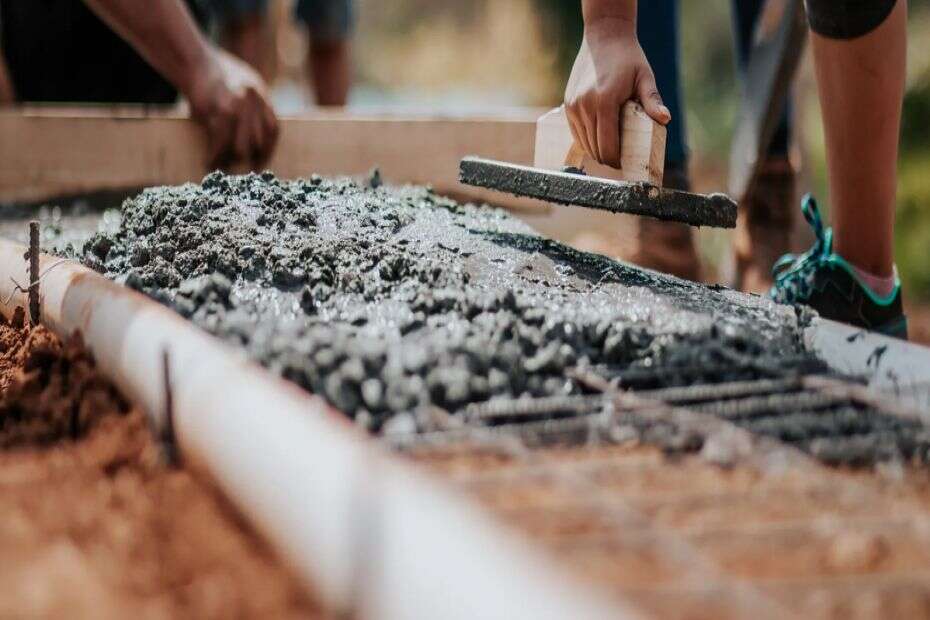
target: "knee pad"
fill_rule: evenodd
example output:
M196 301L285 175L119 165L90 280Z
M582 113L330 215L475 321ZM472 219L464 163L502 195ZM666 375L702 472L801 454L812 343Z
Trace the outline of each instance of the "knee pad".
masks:
M824 37L835 39L853 39L869 33L883 23L895 6L897 0L805 0L809 25L812 31Z

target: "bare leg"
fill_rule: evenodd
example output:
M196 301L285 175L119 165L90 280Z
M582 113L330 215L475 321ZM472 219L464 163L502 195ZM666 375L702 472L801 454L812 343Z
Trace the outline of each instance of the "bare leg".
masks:
M344 40L311 42L308 51L307 64L308 80L313 86L317 104L323 106L343 106L347 103L351 80L351 73L350 50L348 40Z
M266 57L265 16L261 13L230 18L224 23L220 35L220 41L224 48L250 65L266 79L268 79Z
M848 40L831 39L811 33L825 134L835 251L856 267L881 276L891 276L893 268L893 233L896 197L896 169L906 61L906 0L899 0L894 10L877 29L859 38Z

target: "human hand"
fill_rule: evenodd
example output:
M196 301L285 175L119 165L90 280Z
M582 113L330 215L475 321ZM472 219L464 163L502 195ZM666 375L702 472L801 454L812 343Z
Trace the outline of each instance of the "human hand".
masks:
M664 105L658 92L653 72L636 38L634 26L629 21L604 19L588 26L566 88L565 97L566 114L576 143L598 162L616 168L620 167L620 138L619 125L621 108L630 99L637 99L651 118L665 126L671 119L671 114Z
M211 48L205 60L185 82L191 85L185 93L190 103L192 116L205 127L208 135L210 166L226 169L234 163L245 163L251 168L257 168L267 162L276 144L279 130L277 117L269 101L266 85L259 75L248 65L223 51Z

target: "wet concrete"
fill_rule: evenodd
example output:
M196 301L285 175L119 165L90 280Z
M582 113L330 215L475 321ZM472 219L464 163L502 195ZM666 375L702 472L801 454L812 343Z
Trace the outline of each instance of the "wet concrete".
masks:
M468 156L461 161L459 179L462 183L566 205L573 205L620 213L626 213L668 221L681 222L694 226L735 227L737 212L736 204L724 194L703 195L661 188L645 183L625 183L585 176L577 171L553 171Z
M569 369L586 368L633 390L791 376L825 371L825 365L803 347L801 333L808 315L757 297L687 282L586 253L543 238L502 210L455 203L422 187L382 187L379 174L363 181L319 178L286 182L267 174L235 177L214 173L200 184L150 189L124 203L118 218L107 214L105 229L82 244L66 243L62 253L78 256L85 264L164 303L213 334L244 348L249 355L275 372L324 397L367 429L402 432L434 427L433 421L465 416L467 405L484 401L585 394L587 389L569 376ZM791 440L812 451L830 436L829 423L790 417L788 430L760 426L757 431L776 436L792 432ZM837 437L848 437L851 424L883 433L900 430L836 415ZM698 449L700 441L683 443L681 449Z
M237 177L212 174L200 185L150 189L124 204L119 229L96 235L75 252L90 266L169 305L210 332L244 346L251 356L296 382L327 397L337 407L377 428L392 414L434 405L453 413L468 404L495 397L539 396L578 393L581 389L564 371L579 364L600 367L614 373L668 369L665 385L702 380L700 368L712 369L711 381L765 375L749 364L726 369L733 359L752 360L754 365L791 368L804 353L796 312L761 299L713 289L645 271L543 239L501 210L455 203L422 187L384 188L375 176L368 182L323 179L283 182L268 174Z

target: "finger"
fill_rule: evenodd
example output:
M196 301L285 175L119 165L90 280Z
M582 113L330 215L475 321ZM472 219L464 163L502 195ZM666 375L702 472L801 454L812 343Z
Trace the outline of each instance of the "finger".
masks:
M653 73L650 71L645 71L639 75L637 86L637 95L641 104L649 116L661 124L666 125L671 121L671 113L664 104L658 91Z
M237 150L245 149L244 162L250 170L254 170L259 162L259 154L261 150L262 136L255 99L252 90L247 90L243 96L238 120L239 126L237 130L237 141L241 144L237 145Z
M251 165L251 129L246 98L243 98L239 103L235 121L235 126L233 142L233 150L235 157L236 163Z
M258 155L261 161L264 166L270 159L277 142L278 136L278 122L273 110L267 102L267 100L260 95L256 93L254 110L255 116L255 129L260 138Z
M260 110L255 109L251 116L251 127L253 143L252 146L253 168L263 168L268 159L270 137L265 130Z
M230 145L233 126L227 118L216 118L209 123L210 163L211 167L218 169L227 169L230 162Z
M568 122L575 145L576 144L583 149L585 149L584 145L585 141L585 132L575 107L570 107L566 104L565 108L566 118Z
M217 169L219 161L221 149L219 137L219 128L217 124L212 122L206 123L208 151L208 166L212 169Z
M583 150L585 149L584 144L584 128L574 118L568 117L569 124L574 142L577 145Z
M262 105L261 107L265 129L269 137L269 152L269 157L277 144L280 128L279 122L276 114L271 106L266 99L262 99Z
M599 155L599 161L603 164L616 168L621 168L620 153L619 120L620 108L615 102L609 102L602 105L598 115L597 124L597 148Z
M570 124L575 142L584 152L589 157L591 153L591 146L588 140L587 118L584 114L582 105L574 105L572 111L572 115L569 116Z
M270 136L265 129L261 109L256 100L256 105L251 108L249 117L251 136L251 147L252 167L256 169L263 167L267 161L269 149Z
M587 146L586 150L589 156L596 161L600 161L599 155L597 149L597 115L594 110L588 111L587 109L583 111L585 136Z

